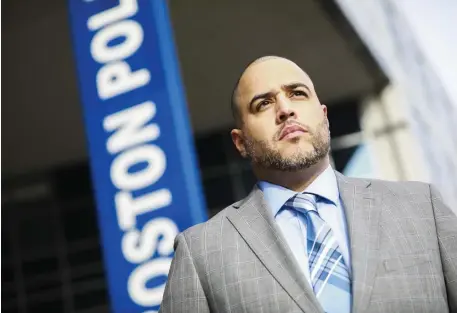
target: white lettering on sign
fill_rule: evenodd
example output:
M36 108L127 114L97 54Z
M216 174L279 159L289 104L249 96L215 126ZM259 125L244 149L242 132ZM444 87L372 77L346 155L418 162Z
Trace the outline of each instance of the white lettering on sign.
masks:
M135 21L121 19L134 15L138 10L136 1L132 0L121 1L119 6L109 10L99 13L88 19L88 25L89 29L98 31L91 40L90 49L91 54L94 60L103 65L97 73L96 77L97 89L100 99L105 100L133 90L145 85L150 81L150 72L146 69L132 70L128 63L123 60L129 57L135 53L141 45L143 41L143 30L140 24ZM119 38L124 39L119 43L109 45L109 43Z
M153 278L160 276L166 276L168 274L172 259L170 258L158 258L142 264L133 271L128 280L128 287L129 293L134 301L138 304L146 307L151 306L155 306L158 302L160 305L163 295L165 286L160 286L153 288L147 288L146 283Z
M171 204L172 200L171 192L167 189L160 189L141 196L136 198L132 197L131 193L123 191L118 192L115 197L115 201L118 219L118 223L120 228L125 231L134 227L136 223L136 216L142 214L154 211L167 206Z
M152 145L143 145L126 150L116 157L112 163L111 170L111 176L113 183L118 189L125 190L137 190L148 186L155 183L160 178L164 172L166 167L166 161L164 152L158 146ZM134 165L146 163L146 167L143 169L135 171L134 172L130 170Z
M105 65L98 71L96 79L98 95L103 100L105 100L136 89L147 84L150 80L150 75L148 69L141 69L133 72L128 64L122 60L117 62L112 62Z
M175 236L178 231L173 221L167 218L157 218L150 221L143 227L142 233L136 230L126 232L122 240L122 250L128 261L132 263L140 263L148 260L157 250L160 255L165 256L170 255L173 251L173 247ZM162 239L159 243L159 237L162 236Z
M109 132L116 131L114 134L109 137L107 144L108 151L113 154L120 152L120 151L148 141L156 140L159 136L160 132L158 125L154 123L155 124L146 125L146 123L150 121L155 117L156 111L156 107L154 103L150 101L134 106L108 116L104 120L104 129Z
M151 286L148 282L157 277L167 276L170 268L174 240L179 231L175 221L165 217L155 217L146 222L143 227L137 225L137 217L172 205L172 194L168 188L158 188L144 193L145 188L151 189L158 182L165 172L167 167L166 156L161 147L154 143L160 136L160 126L153 122L157 108L153 101L145 101L109 115L103 119L103 129L109 134L106 143L106 151L114 157L110 167L110 181L117 190L113 200L115 205L119 229L124 232L121 244L121 250L126 261L136 266L131 272L125 287L133 302L146 308L161 305L165 285ZM102 65L96 75L96 85L99 99L108 100L146 85L150 82L150 74L147 68L133 69L127 61L143 44L143 29L139 23L129 19L139 11L136 0L120 0L117 6L96 14L88 19L87 25L89 30L95 32L90 45L90 51L93 59Z
M97 62L102 64L114 61L118 61L126 58L132 55L140 46L143 40L143 31L141 26L137 21L125 20L105 27L95 34L91 42L91 53L93 57ZM119 38L123 38L125 40L118 44L109 45L109 43Z

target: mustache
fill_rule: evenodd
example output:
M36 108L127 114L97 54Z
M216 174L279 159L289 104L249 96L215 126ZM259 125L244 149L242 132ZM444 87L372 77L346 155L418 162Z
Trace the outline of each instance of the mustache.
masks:
M284 128L295 125L301 127L311 134L312 132L311 128L308 126L299 122L295 121L286 121L282 126L275 134L275 139L277 140L279 139L281 134L284 129Z

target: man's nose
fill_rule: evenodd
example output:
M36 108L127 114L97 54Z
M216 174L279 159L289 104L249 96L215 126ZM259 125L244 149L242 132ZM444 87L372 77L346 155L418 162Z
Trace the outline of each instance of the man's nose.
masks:
M276 122L279 124L284 122L288 119L291 118L295 118L297 114L291 105L291 101L286 97L280 96L278 96L277 105L277 109Z

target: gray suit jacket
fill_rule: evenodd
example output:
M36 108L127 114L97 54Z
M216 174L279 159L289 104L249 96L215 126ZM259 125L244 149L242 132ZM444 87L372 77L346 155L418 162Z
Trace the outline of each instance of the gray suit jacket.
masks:
M417 312L457 312L457 219L450 209L444 205L438 193L428 184L413 182L391 182L349 178L337 173L339 188L347 219L352 265L353 313ZM298 266L264 199L262 191L255 187L247 198L228 207L205 223L194 226L177 236L175 243L175 252L161 306L161 312L264 312L289 312L324 313L312 290Z

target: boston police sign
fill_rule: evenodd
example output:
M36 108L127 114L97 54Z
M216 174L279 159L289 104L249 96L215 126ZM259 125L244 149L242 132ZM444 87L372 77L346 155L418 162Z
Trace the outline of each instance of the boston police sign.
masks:
M70 0L69 4L78 74L88 139L93 179L111 300L112 311L119 313L154 312L159 309L173 253L173 241L178 232L205 219L204 208L185 105L165 0Z

